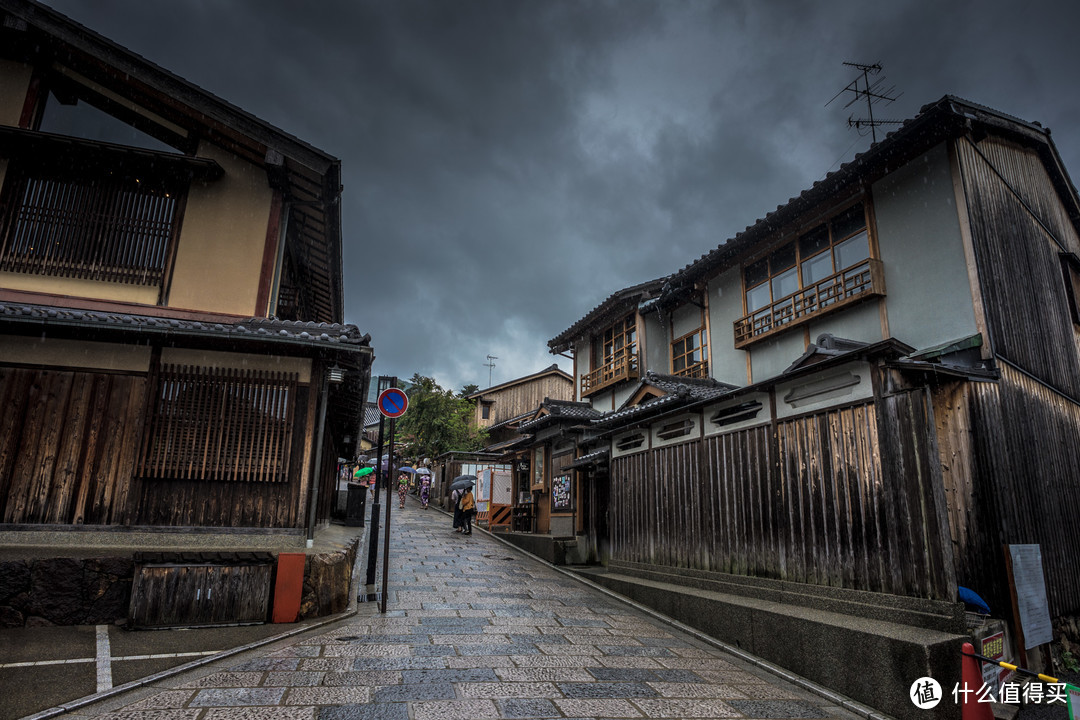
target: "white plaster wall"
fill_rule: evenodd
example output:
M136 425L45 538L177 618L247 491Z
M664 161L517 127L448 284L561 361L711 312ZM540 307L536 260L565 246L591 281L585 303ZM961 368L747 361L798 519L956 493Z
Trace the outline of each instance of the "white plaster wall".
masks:
M709 352L710 356L710 375L717 380L739 386L747 384L746 360L745 351L735 349L733 324L742 314L743 310L740 268L736 267L723 272L708 282L710 322Z
M974 334L977 328L946 146L942 144L872 186L881 258L885 269L889 331L892 337L918 348L925 348Z

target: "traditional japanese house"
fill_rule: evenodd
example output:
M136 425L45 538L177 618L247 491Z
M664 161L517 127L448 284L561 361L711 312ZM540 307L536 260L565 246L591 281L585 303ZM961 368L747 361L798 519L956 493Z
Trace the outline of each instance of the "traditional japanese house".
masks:
M338 459L356 455L372 357L369 336L343 322L339 160L228 103L40 4L24 0L0 0L0 522L3 527L55 531L79 529L174 529L178 539L193 528L305 538L328 519Z
M914 679L929 674L949 687L959 677L959 644L966 632L957 587L971 588L989 602L993 617L1007 621L1019 661L1038 668L1048 663L1037 647L1064 631L1080 612L1080 576L1073 566L1080 547L1080 444L1080 238L1080 202L1046 128L949 95L931 104L889 136L700 259L659 281L622 291L630 299L615 313L591 313L549 343L553 353L573 353L578 399L605 411L575 450L593 474L607 462L609 564L596 579L734 644L898 717L917 713L907 694ZM1035 589L1036 613L1013 611L1018 584L1009 578L1020 547L1045 583ZM650 370L663 382L638 382ZM944 702L935 713L958 713ZM716 381L703 391L698 377Z
M545 398L572 400L574 395L574 383L572 377L554 364L541 371L484 389L467 396L476 405L475 426L491 431L495 428L504 429L507 422L535 410ZM509 438L503 437L493 437L489 434L490 439L496 442Z

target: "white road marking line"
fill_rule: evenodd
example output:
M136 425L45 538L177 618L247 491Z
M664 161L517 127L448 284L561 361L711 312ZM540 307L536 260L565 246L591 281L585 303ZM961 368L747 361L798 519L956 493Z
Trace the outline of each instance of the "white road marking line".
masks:
M96 664L97 693L111 689L113 686L111 660L111 650L108 632L109 628L105 625L97 625L96 630L97 643Z
M219 653L219 650L177 653L112 657L112 662L135 660L148 660L190 657L211 655ZM9 663L0 663L0 669L68 664L93 663L97 662L97 658L78 658L72 659L37 661L32 661Z

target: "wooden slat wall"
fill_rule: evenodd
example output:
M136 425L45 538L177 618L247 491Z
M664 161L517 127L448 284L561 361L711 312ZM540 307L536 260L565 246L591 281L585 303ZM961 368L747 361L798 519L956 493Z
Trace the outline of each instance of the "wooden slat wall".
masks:
M813 584L948 600L956 597L950 556L944 557L939 536L944 530L942 500L928 483L935 468L917 459L925 450L930 430L921 392L886 401L883 419L872 404L863 404L614 459L611 468L612 555L613 559L773 578ZM883 469L879 427L895 447L886 453L895 467Z
M963 138L956 143L969 205L969 218L993 352L1072 396L1080 398L1080 362L1073 339L1074 330L1058 255L1062 250L1078 252L1080 243L1036 153L999 139L988 138L976 145Z
M285 482L219 482L204 480L134 480L143 432L148 382L145 377L109 373L73 372L0 366L0 523L249 527L286 528L301 527L299 488L302 473L304 414L292 412L288 478ZM304 407L310 390L300 385L296 387L296 406Z
M141 409L145 400L146 378L110 374L78 373L0 367L0 504L3 523L111 524L124 521L130 474L141 433Z
M996 609L1010 606L1003 551L1004 543L1038 543L1042 549L1051 617L1075 614L1080 610L1080 574L1076 569L1076 558L1080 556L1080 535L1075 526L1080 513L1080 447L1076 431L1080 424L1080 406L1011 367L1003 364L1001 382L950 386L937 392L934 409L942 427L948 418L948 431L943 438L943 478L948 494L958 582L979 592Z

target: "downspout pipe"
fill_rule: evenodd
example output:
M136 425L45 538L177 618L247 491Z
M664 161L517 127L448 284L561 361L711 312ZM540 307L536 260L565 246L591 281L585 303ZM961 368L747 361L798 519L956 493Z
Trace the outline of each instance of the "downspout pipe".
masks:
M312 547L314 538L319 496L319 487L321 483L321 470L325 424L328 406L328 397L329 377L326 368L319 364L319 371L321 376L318 418L318 426L316 434L316 447L314 465L312 472L312 484L307 533L307 547Z

